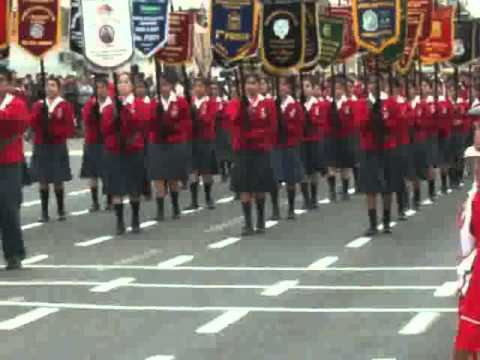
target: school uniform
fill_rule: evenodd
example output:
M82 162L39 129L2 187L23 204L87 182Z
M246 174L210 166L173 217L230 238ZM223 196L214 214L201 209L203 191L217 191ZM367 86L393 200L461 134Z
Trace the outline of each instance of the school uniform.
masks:
M305 173L301 159L300 146L303 135L304 127L304 113L301 105L290 96L281 102L281 116L279 116L278 121L283 123L284 137L278 128L274 140L274 144L272 154L272 164L274 172L275 182L285 182L289 185L293 185L299 183L303 178Z
M429 138L432 119L431 105L433 105L433 97L430 98L428 103L425 99L422 100L418 97L411 103L414 110L415 126L415 151L414 155L415 161L415 167L416 177L422 179L426 179L426 169L432 165L432 144Z
M334 139L336 144L335 149L335 168L353 168L356 163L355 149L356 145L355 137L356 133L354 124L353 115L354 99L349 99L345 96L339 99L335 99L338 116L339 126L336 130Z
M322 162L320 143L322 134L321 132L322 110L320 103L313 95L304 105L305 110L304 129L304 134L303 134L301 147L302 161L306 175L310 176L316 174L324 165Z
M406 179L410 179L414 177L414 169L412 161L413 159L413 152L412 150L413 146L411 132L411 123L412 113L410 105L405 98L401 96L393 97L397 111L397 127L396 131L397 137L397 147L398 155L400 160L399 167L402 173L402 178Z
M334 129L334 125L332 119L332 102L327 98L320 98L318 102L318 106L320 111L319 123L320 129L320 139L319 146L320 162L322 166L320 169L322 170L328 167L335 167L335 148Z
M195 117L192 121L192 170L201 174L213 174L217 173L217 163L215 151L215 143L216 137L215 130L217 105L215 101L206 96L201 99L194 98L193 103L195 110Z
M438 107L438 115L437 119L438 123L438 165L444 167L448 166L453 161L451 147L452 129L453 109L453 105L449 98L443 97L443 96L439 98Z
M0 104L0 231L3 248L3 254L7 264L7 269L13 269L21 267L21 260L25 258L25 249L22 234L20 220L20 212L22 200L22 172L24 160L23 141L23 134L27 128L29 123L28 111L25 102L11 94L6 94L3 100Z
M34 181L50 184L50 183L57 184L72 180L68 149L67 144L67 139L72 137L75 131L74 120L74 111L72 105L59 96L51 101L47 100L48 115L47 128L44 125L44 102L41 100L35 103L32 110L31 121L31 125L34 131L34 145L31 163L31 168Z
M214 105L215 103L215 127L216 139L215 150L217 161L220 163L227 161L231 161L232 157L232 150L230 134L230 126L226 112L226 103L221 97L216 97L211 99Z

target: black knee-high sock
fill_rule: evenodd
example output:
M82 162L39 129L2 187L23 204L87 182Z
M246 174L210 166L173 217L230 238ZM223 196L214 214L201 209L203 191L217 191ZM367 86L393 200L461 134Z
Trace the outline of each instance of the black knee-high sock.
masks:
M369 209L368 211L369 223L370 229L375 230L377 229L377 210L375 209Z
M327 181L328 181L329 190L330 194L331 197L335 198L336 196L336 177L334 176L329 176Z
M301 185L301 190L305 206L310 206L311 202L311 198L309 192L309 184L306 182L302 182Z
M139 213L140 206L140 202L138 201L132 201L130 202L132 213L132 228L138 228L140 224Z
M163 197L158 197L156 198L157 210L157 214L156 219L159 221L164 220L164 204L165 202Z
M44 218L48 218L49 214L49 190L48 188L46 189L40 189L41 206L42 210L42 217Z
M199 182L192 182L190 185L191 199L191 203L192 207L198 207L198 190Z
M252 207L250 202L242 202L242 208L244 219L244 224L245 228L250 229L253 227L252 224Z
M312 182L310 185L311 197L311 202L313 206L317 205L318 198L317 197L317 190L318 188L317 183Z
M277 187L270 192L271 198L272 207L273 211L273 215L275 216L279 214L279 201L278 196L279 198L279 191Z
M354 166L353 168L353 172L354 182L355 192L358 192L359 178L359 170L358 166Z
M257 229L262 230L266 229L265 228L265 198L258 198L260 199L256 199L257 215Z
M444 194L447 190L447 175L446 173L442 173L441 176L441 189L443 193L444 191Z
M287 189L288 199L288 205L289 211L288 209L289 214L290 214L294 213L295 207L296 188L295 187L293 188L289 188Z
M348 195L349 185L349 179L342 179L342 187L343 193L344 195Z
M123 227L124 225L124 207L123 203L119 203L121 204L116 204L114 205L115 213L117 221L117 228L118 226Z
M179 204L179 193L176 191L170 191L171 198L172 204L173 213L174 217L178 217L180 215Z
M405 210L405 201L404 188L396 193L396 196L398 208L398 214L402 216Z
M63 188L61 189L55 189L55 194L56 196L58 213L59 215L63 215L65 214L64 201L64 190Z
M428 183L429 193L429 197L432 199L434 199L436 194L435 193L435 180L429 180Z
M421 197L421 193L419 187L418 189L414 189L414 205L417 206L419 205Z
M91 194L92 204L97 207L99 206L98 189L98 187L93 187L89 190L91 190Z
M390 228L391 212L392 211L388 208L383 210L383 222L384 228Z
M212 200L211 193L212 187L212 183L205 183L204 185L205 199L207 203L211 202Z

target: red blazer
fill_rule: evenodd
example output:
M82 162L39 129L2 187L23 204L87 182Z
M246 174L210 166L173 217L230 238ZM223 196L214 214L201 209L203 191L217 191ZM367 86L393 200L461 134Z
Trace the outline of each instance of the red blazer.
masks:
M331 119L331 115L332 103L326 99L323 98L318 101L318 106L320 113L319 119L320 123L321 138L330 137L333 135L333 129Z
M405 145L410 144L409 125L409 120L411 117L411 110L409 104L406 99L402 97L403 98L394 97L392 101L395 101L395 105L397 110L397 127L396 131L397 137L397 145Z
M120 134L122 139L125 143L125 153L133 153L139 151L143 151L144 147L144 138L143 136L147 118L148 120L149 109L143 101L134 99L132 95L127 98L120 110ZM105 149L110 152L117 153L121 150L117 132L116 124L114 116L113 105L108 105L103 112L102 131L105 141Z
M436 104L432 101L427 102L427 99L421 99L414 108L415 118L415 142L423 142L433 135L436 129L433 121L436 114Z
M198 109L195 104L196 102L194 98L193 102L196 113L195 119L192 119L192 124L193 128L192 137L193 140L207 141L211 141L215 140L216 134L215 132L217 104L214 100L207 97L201 104Z
M306 113L305 112L303 142L316 142L321 140L322 134L322 115L325 117L325 112L322 114L322 110L320 102L315 98L313 97L308 101L304 105ZM308 118L306 117L308 112Z
M302 107L299 102L291 98L291 102L282 110L282 116L281 120L286 128L286 142L281 144L277 126L277 132L275 138L274 147L279 148L285 148L294 147L300 144L304 134L304 129L305 123L304 112ZM281 121L278 117L276 121Z
M468 133L471 129L471 125L470 116L468 115L468 111L470 107L468 102L460 98L459 98L456 104L453 104L453 112L452 131L459 132L464 134Z
M450 137L452 131L453 109L453 105L450 99L445 98L438 101L438 132L439 138L444 139Z
M165 144L184 143L189 141L192 127L192 123L189 105L187 101L182 97L172 96L166 105L165 103L161 120L157 117L157 108L158 100L154 100L151 104L151 115L148 125L149 137L149 142L153 144Z
M24 161L23 146L23 138L22 136L29 124L29 117L26 105L21 99L10 94L7 94L1 104L0 102L0 165L14 164ZM8 140L8 144L2 145L3 140Z
M51 107L49 111L48 131L50 135L50 139L44 139L43 128L43 108L44 104L42 100L37 101L32 108L31 121L31 125L35 132L34 141L35 144L65 144L68 138L71 138L74 134L75 129L74 120L74 112L73 107L70 103L59 97L49 106Z
M220 128L227 131L229 130L230 126L226 112L227 102L221 98L217 97L218 98L212 98L211 102L212 101L214 105L214 109L216 124L216 129Z
M232 147L234 151L247 150L268 151L272 149L274 139L276 134L277 120L276 109L273 101L259 96L254 100L249 100L249 104L248 109L244 109L238 98L231 101L229 112L231 117L232 131ZM244 114L247 110L249 117L249 128L244 125Z
M335 134L337 138L344 138L351 135L355 132L355 127L354 120L353 109L357 100L347 99L341 103L340 108L337 108L339 117L340 125L339 131Z
M84 106L82 110L82 117L85 128L85 144L103 144L101 124L102 124L102 114L106 106L112 103L109 97L99 108L99 113L100 117L98 119L95 112L96 101L95 97L91 97Z

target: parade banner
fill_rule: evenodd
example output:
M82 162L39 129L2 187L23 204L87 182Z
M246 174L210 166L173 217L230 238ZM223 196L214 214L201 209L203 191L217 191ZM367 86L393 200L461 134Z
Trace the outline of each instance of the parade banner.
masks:
M9 1L1 1L0 4L0 61L8 57L9 53L10 34L9 19L10 14L9 7Z
M401 57L395 64L395 68L399 73L403 75L407 74L410 70L412 65L419 45L419 41L422 34L423 28L424 15L421 13L419 22L409 23L408 25L407 38L403 53Z
M339 17L344 20L343 31L343 41L342 48L339 53L337 57L338 61L344 61L358 52L358 46L353 35L353 25L352 10L350 6L344 6L340 7L327 7L327 16Z
M420 34L419 41L422 42L426 40L430 37L431 29L431 25L433 9L433 0L408 0L408 23L412 25L416 25L420 26Z
M317 6L316 2L309 1L305 1L303 5L304 6L305 22L305 49L303 63L303 70L308 71L312 69L317 65L319 53L319 37L317 11Z
M476 59L480 58L480 23L477 18L477 20L474 22L474 26L473 47L473 57Z
M343 47L344 33L344 26L345 22L342 18L336 17L319 15L319 37L320 41L319 52L319 65L324 68L329 66L336 62Z
M284 74L301 67L305 51L305 29L304 8L300 0L264 0L264 4L262 18L262 24L260 54L264 67L267 72L274 74Z
M384 64L386 67L390 67L391 65L402 57L405 47L407 39L408 23L407 25L408 15L407 0L401 0L401 32L400 37L398 42L394 44L387 47L380 56L380 62Z
M474 48L475 22L472 20L466 19L462 19L455 22L455 32L454 49L453 51L454 57L449 61L457 65L461 65L469 62L474 60Z
M81 10L83 19L82 30L84 41L84 53L85 57L93 66L106 69L114 69L126 63L132 58L134 51L131 24L132 15L130 5L128 1L109 0L81 0Z
M439 6L434 11L432 15L431 33L429 38L419 46L421 61L426 64L430 64L447 61L451 59L453 55L454 45L454 22L455 8L451 6Z
M259 14L259 6L256 0L212 0L210 10L210 30L212 49L216 57L220 58L227 62L240 60L246 56L251 55L255 42L258 38Z
M375 54L380 54L389 46L395 44L400 40L401 32L401 12L402 7L401 0L352 0L353 28L354 37L359 47L364 48Z
M69 46L71 51L80 55L83 55L84 50L83 49L82 19L80 7L80 0L71 0L70 18L69 27Z
M200 73L205 78L207 78L210 72L213 60L210 41L210 35L208 27L204 27L195 22L193 29L193 58L198 69Z
M59 0L18 0L18 44L29 53L36 57L42 57L60 43L60 31Z
M144 56L149 57L154 55L167 41L168 23L168 16L170 4L170 0L132 0L132 23L135 48L141 52Z
M156 55L157 60L167 65L179 65L187 63L192 60L193 43L193 32L194 14L187 12L171 12L169 18L169 28L167 44L166 46L158 51Z

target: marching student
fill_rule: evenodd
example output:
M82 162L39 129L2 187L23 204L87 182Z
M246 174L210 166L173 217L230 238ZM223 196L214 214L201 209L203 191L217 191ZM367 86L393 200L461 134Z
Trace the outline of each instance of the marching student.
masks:
M450 172L450 176L452 188L457 189L463 184L464 163L463 154L466 144L466 140L468 132L471 131L471 119L468 113L469 108L470 108L468 100L461 96L458 96L456 101L453 102L452 140L452 152L453 156L452 165L452 169Z
M192 120L192 171L190 188L191 198L191 203L187 210L199 209L198 196L198 192L200 176L202 177L205 196L205 201L208 209L215 209L215 204L212 196L213 176L217 171L217 167L215 151L215 142L216 136L215 131L216 105L207 94L208 81L198 77L194 82L193 88L194 92L193 105L196 114Z
M157 215L155 220L163 221L165 217L164 212L165 197L170 193L172 205L172 219L180 219L179 194L181 180L188 178L190 171L192 154L189 141L192 125L189 103L184 98L176 95L174 89L177 80L170 74L163 74L160 78L160 98L152 102L150 119L148 126L149 141L147 163L149 180L153 181L156 192Z
M438 165L440 169L441 187L441 194L447 194L448 186L447 178L449 173L449 168L452 161L452 148L451 144L452 138L453 106L452 100L454 95L454 88L453 83L447 83L445 86L445 95L439 97L438 106L438 130L439 128L438 137Z
M258 76L250 74L245 78L245 95L241 99L236 99L229 111L232 121L232 143L234 154L234 166L232 170L232 184L234 191L239 192L244 219L244 226L242 230L242 236L254 235L254 229L252 219L252 201L256 201L257 213L256 231L261 234L265 232L265 193L270 192L275 185L271 163L272 140L276 131L276 110L274 104L263 97L259 92L260 81Z
M102 124L102 115L105 108L113 103L108 95L108 79L104 78L97 78L95 82L96 84L96 96L91 97L82 109L82 116L85 133L85 139L80 176L81 178L88 179L91 193L92 203L90 208L90 212L95 212L100 209L98 191L98 181L102 178L103 192L107 197L106 210L112 209L112 198L107 189L103 180L104 172L104 140L101 128Z
M108 188L113 197L113 202L117 221L116 228L117 236L125 233L123 198L129 196L132 212L131 225L133 233L140 233L140 221L139 217L140 203L140 197L144 189L144 130L145 122L148 117L149 110L143 101L134 99L133 86L129 73L124 72L118 75L117 87L118 99L113 99L113 104L106 106L103 113L102 131L105 141L105 177Z
M6 67L0 65L0 232L2 241L3 253L7 270L14 270L22 267L22 261L26 255L20 221L20 214L22 198L22 170L24 162L23 141L23 135L28 126L29 117L27 107L24 101L10 93L11 73Z
M271 196L273 211L272 220L280 220L279 193L279 186L282 182L286 183L288 198L288 220L295 220L295 201L297 184L301 182L304 177L304 170L300 153L300 146L302 138L304 134L304 114L302 106L292 97L292 84L289 78L283 77L277 80L279 83L279 91L280 111L277 115L278 130L274 138L272 156L272 163L274 174L274 178L278 185L272 190Z
M66 217L64 202L64 182L72 180L67 142L74 134L75 129L74 118L74 110L71 104L66 101L60 96L61 90L60 79L53 77L49 77L46 86L46 103L42 100L37 101L32 108L31 123L34 133L34 145L31 166L33 179L39 183L42 213L39 221L44 223L49 221L49 185L53 184L57 202L58 221L64 221Z

